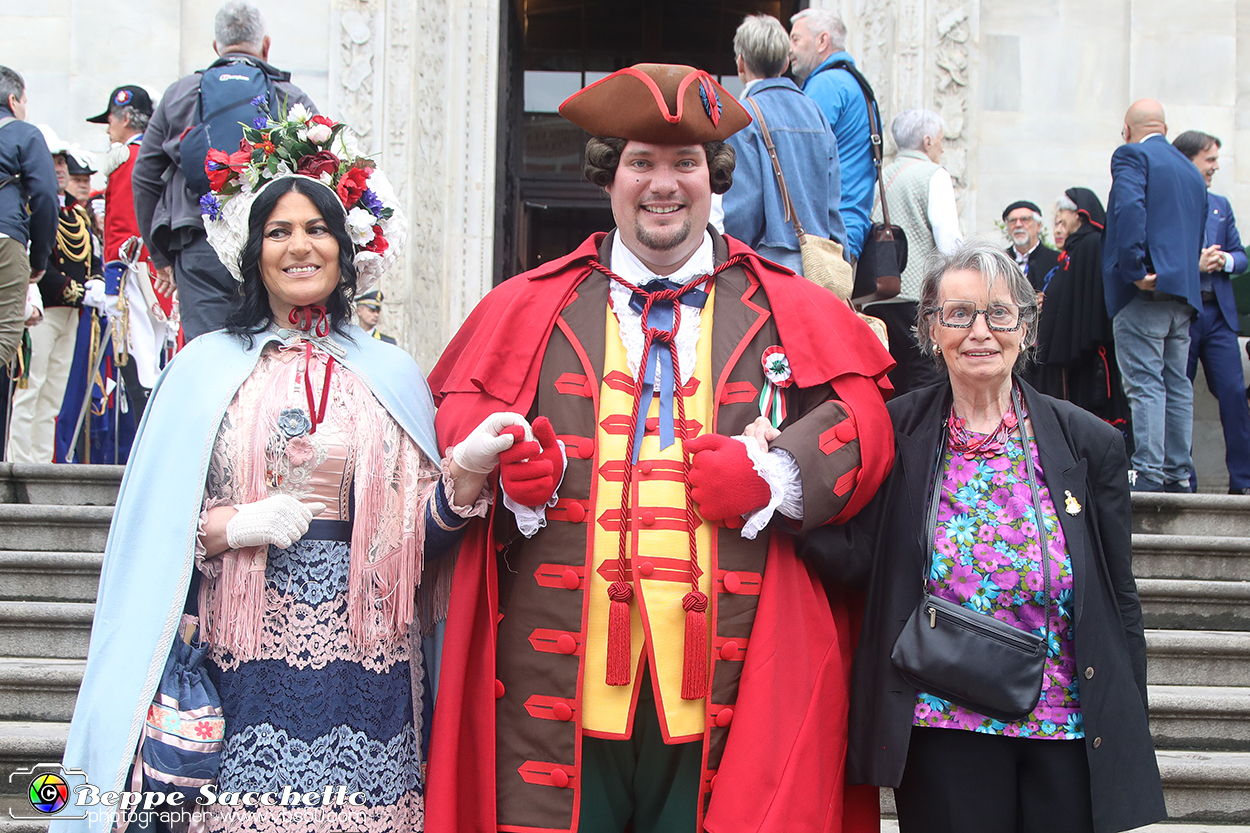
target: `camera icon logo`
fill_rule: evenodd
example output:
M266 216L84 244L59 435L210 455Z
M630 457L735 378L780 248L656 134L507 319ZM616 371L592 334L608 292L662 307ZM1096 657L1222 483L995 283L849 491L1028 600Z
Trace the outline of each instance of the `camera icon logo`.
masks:
M66 805L69 795L69 788L67 783L61 775L56 773L43 773L35 777L30 783L28 797L32 807L37 811L44 814L52 814L58 812Z

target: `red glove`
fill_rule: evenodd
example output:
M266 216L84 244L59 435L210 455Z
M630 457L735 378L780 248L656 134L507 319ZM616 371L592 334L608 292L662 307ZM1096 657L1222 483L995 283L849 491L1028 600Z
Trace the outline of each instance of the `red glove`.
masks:
M513 446L499 454L501 480L505 493L519 504L531 507L545 505L554 494L563 474L563 457L552 426L548 418L544 416L535 420L532 424L535 440L525 441L522 426L510 426L500 433L510 433L514 438Z
M692 488L692 495L702 517L710 521L718 521L748 513L766 506L771 498L771 490L767 482L755 471L744 444L737 440L720 434L707 434L690 441L685 446L693 453L689 475Z

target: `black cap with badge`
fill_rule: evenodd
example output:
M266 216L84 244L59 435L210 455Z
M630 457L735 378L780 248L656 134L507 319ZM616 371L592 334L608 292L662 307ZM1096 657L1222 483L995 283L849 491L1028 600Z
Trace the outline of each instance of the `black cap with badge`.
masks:
M104 112L96 116L86 119L86 122L104 124L108 123L108 114L114 110L129 106L133 107L140 113L150 116L154 109L150 95L143 87L136 85L125 85L115 89L110 96L108 106Z

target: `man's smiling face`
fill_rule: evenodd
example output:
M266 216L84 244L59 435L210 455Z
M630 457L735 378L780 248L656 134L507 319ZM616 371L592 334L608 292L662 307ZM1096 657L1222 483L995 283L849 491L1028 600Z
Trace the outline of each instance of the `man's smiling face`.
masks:
M700 245L710 216L712 190L705 151L701 144L681 145L662 145L631 141L623 148L613 183L607 187L618 232L627 247L657 274L669 274L686 261Z

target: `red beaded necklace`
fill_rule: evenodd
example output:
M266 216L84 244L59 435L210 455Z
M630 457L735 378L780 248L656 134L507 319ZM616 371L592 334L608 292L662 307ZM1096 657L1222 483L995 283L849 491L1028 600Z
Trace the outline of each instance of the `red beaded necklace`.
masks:
M1022 420L1028 417L1026 411L1017 416L1013 409L1005 412L995 430L985 435L973 433L967 429L965 419L957 416L952 405L948 419L948 446L952 452L967 458L979 456L990 458L1002 453L1010 436Z

